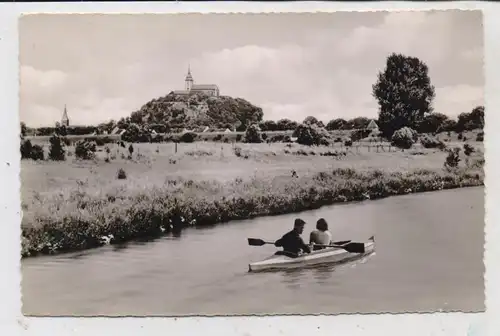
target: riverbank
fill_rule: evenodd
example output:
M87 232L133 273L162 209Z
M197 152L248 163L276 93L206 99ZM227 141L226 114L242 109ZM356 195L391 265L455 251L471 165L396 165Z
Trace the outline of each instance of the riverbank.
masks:
M149 161L145 163L120 162L129 175L126 179L108 178L106 184L103 179L110 164L88 163L89 166L76 168L69 162L53 164L43 163L36 167L38 171L45 170L45 175L28 176L22 181L37 180L39 185L23 185L22 257L93 248L106 243L107 236L112 244L146 236L151 237L178 230L188 226L206 226L233 220L297 212L317 208L326 205L428 191L484 185L484 174L480 155L470 159L468 164L449 171L442 169L445 154L436 150L377 153L348 154L341 160L319 154L321 149L309 149L309 155L294 155L289 152L297 149L285 147L269 155L263 150L268 145L263 145L250 153L247 159L241 158L242 153L230 155L203 155L204 150L197 149L196 155L185 154L168 160L187 161L190 167L199 167L197 173L165 173L165 162L143 154ZM76 181L70 175L71 169L87 170L93 173ZM139 170L146 165L148 173L131 176L132 166ZM266 170L255 174L248 173L252 165ZM237 162L243 162L242 171L236 172ZM58 172L58 179L49 175L52 170ZM219 167L217 178L209 174L217 170L213 167ZM296 168L296 174L290 173L290 168Z

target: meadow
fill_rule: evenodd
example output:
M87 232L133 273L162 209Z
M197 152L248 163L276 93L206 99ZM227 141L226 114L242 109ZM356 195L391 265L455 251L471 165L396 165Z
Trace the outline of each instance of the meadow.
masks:
M460 147L467 143L476 149L469 155L462 154L458 167L451 169L442 168L448 152L436 148L428 149L417 143L411 149L402 151L382 142L361 141L348 148L341 142L326 146L303 146L293 143L252 144L199 141L192 143L155 143L133 144L134 150L129 159L128 143L125 148L115 144L108 144L109 152L103 147L98 147L95 159L83 161L75 159L73 146L66 146L66 161L43 161L21 160L22 228L22 256L90 248L102 245L107 239L117 243L144 236L156 236L194 225L199 226L212 225L230 220L280 214L312 209L328 204L379 198L407 193L482 185L484 180L484 165L483 143L474 141L474 134L466 135L466 142L452 134L444 139L449 148Z

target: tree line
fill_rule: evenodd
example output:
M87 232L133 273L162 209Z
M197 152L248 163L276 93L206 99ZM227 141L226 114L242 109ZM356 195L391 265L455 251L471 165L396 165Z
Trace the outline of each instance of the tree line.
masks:
M457 119L452 119L443 113L435 112L433 106L435 95L435 90L428 73L428 66L419 58L393 53L387 57L385 68L378 73L376 82L372 87L372 95L377 101L379 109L378 116L375 120L383 137L390 139L395 131L407 127L419 133L437 133L454 131L458 133L469 130L484 128L484 106L476 106L469 112L460 113ZM256 122L261 131L295 131L301 124L308 125L315 125L329 131L362 129L366 128L372 119L365 117L358 117L348 120L341 118L332 119L325 124L313 116L308 116L301 123L285 118L276 121L270 120L261 120ZM44 127L36 129L37 135L51 135L55 133L63 136L68 135L80 135L110 133L116 127L123 129L128 129L130 125L135 124L131 118L127 117L116 122L112 120L106 123L102 123L97 126L84 126L66 127L62 126L50 127ZM170 125L157 123L150 125L139 125L143 129L154 130L158 133L167 133L171 131ZM25 136L29 129L25 124L21 122L21 134ZM236 131L245 131L247 127L240 128Z

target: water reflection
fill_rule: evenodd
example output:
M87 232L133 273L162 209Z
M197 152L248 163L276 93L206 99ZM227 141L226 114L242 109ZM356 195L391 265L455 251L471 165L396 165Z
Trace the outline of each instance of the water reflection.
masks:
M283 270L281 273L283 281L287 286L289 288L295 290L300 288L303 283L302 280L304 277L306 269L290 269L288 270Z

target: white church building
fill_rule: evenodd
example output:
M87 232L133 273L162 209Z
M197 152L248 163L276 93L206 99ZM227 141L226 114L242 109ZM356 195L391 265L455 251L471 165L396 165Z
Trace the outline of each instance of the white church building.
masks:
M190 66L188 66L188 72L185 79L185 90L177 90L173 91L175 94L186 95L193 93L197 93L200 92L212 96L218 97L220 93L217 85L213 84L195 84L190 70Z

